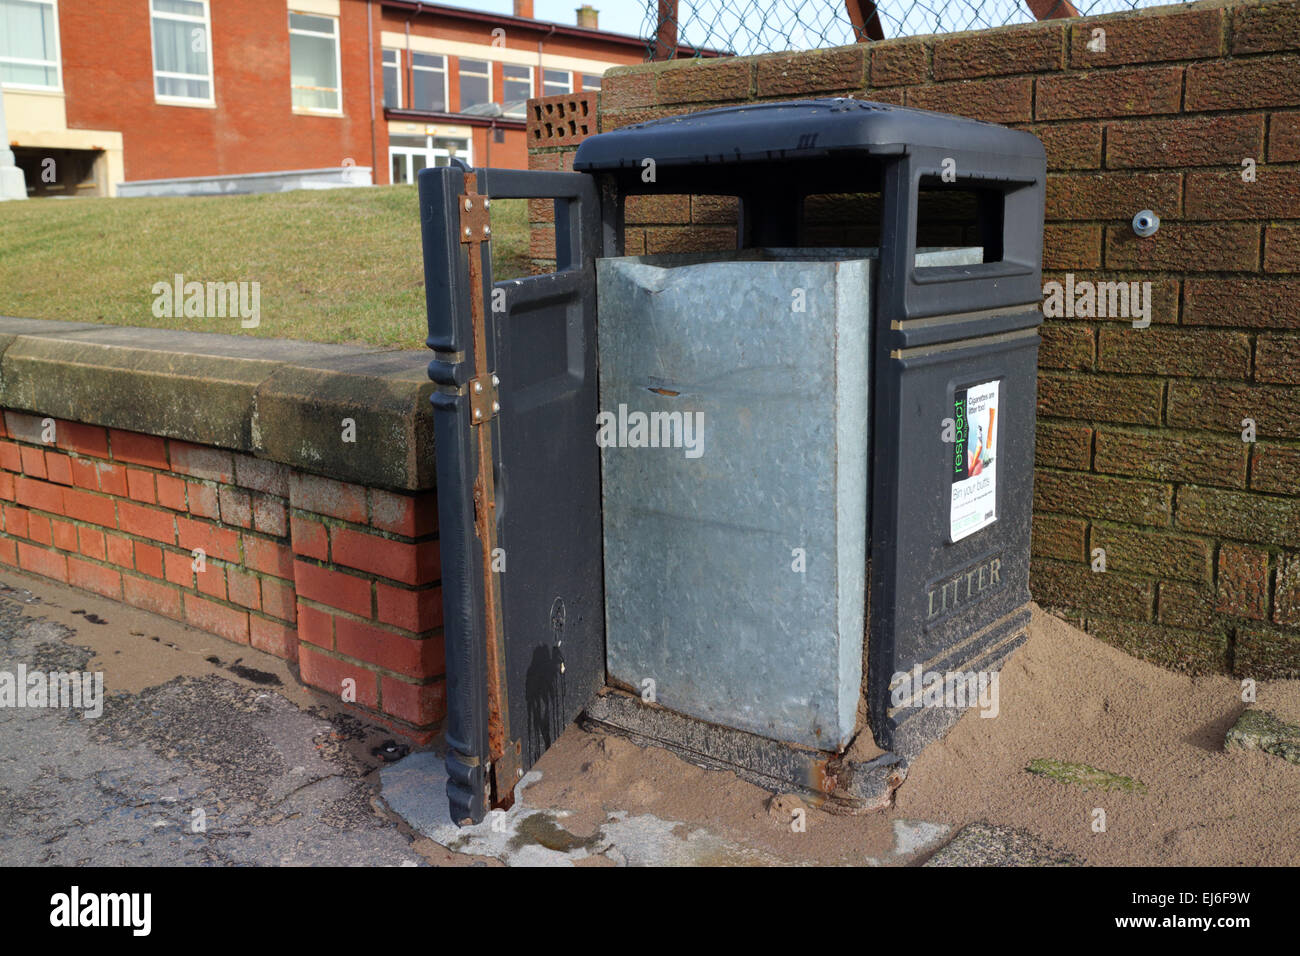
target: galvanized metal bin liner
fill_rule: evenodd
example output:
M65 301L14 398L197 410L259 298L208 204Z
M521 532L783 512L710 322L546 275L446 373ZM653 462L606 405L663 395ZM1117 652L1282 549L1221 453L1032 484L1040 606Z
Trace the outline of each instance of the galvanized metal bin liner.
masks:
M637 412L661 423L654 438L683 438L683 447L603 447L602 452L607 668L610 679L682 714L818 750L841 751L859 730L868 536L872 293L877 250L799 248L600 259L597 264L601 414L624 431ZM917 260L932 266L978 263L981 249L923 250ZM699 434L685 428L699 418Z

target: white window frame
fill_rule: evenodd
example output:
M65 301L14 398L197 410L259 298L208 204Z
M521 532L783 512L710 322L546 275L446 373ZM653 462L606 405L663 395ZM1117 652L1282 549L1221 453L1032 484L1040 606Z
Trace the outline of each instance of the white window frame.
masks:
M295 87L291 78L291 106L294 113L308 115L343 116L343 83L341 65L341 30L339 17L290 7L288 13L320 19L329 19L333 25L333 33L328 33L292 27L291 20L285 19L290 37L295 34L318 37L327 37L333 40L334 45L338 101L338 109L327 109L292 105L292 94L294 89L318 89L305 87Z
M474 77L485 77L487 81L487 99L483 102L490 103L495 102L493 87L493 61L489 59L480 59L476 57L470 57L458 56L457 61L458 96L458 111L463 112L466 107L464 103L460 102L461 84L462 77L466 75L462 67L467 60L477 63L483 63L487 69L485 73L472 72L467 75ZM448 102L448 112L451 106Z
M153 72L152 76L155 102L162 105L201 107L215 107L215 81L212 45L211 13L209 0L192 0L203 4L204 14L202 19L188 15L156 11L153 4L155 0L149 0L150 47ZM161 71L157 69L154 32L155 17L190 24L202 24L206 33L207 77L200 77L196 74L185 74ZM164 78L185 79L207 79L209 96L205 98L183 96L161 95L157 92L157 80L159 76Z
M436 147L432 144L435 138L432 134L425 134L426 145L421 147L402 145L389 145L389 174L391 179L393 158L399 155L404 157L403 170L409 173L414 155L421 155L425 160L425 169L435 165L435 159L439 157L450 160L452 153L443 147ZM463 152L458 150L455 155L469 166L473 167L473 139L472 135L464 139L466 147ZM399 183L390 183L391 185L408 184L406 179ZM417 177L411 176L410 182L415 182Z
M450 113L449 86L450 64L447 54L429 53L423 51L413 50L411 58L411 70L429 73L441 72L443 77L443 110L431 110L435 112ZM433 68L416 64L415 59L416 55L436 57L442 60L442 66L440 71ZM411 98L407 108L415 110L431 111L422 106L416 104L414 98L414 76L412 82Z
M543 69L542 74L542 96L561 95L570 95L574 92L573 71L559 69L559 68L548 67ZM547 80L546 76L547 72L564 73L566 77L566 88L563 90L557 90L553 91L549 89L553 82Z
M30 0L37 3L51 7L53 14L55 49L55 58L53 62L56 75L56 81L54 86L8 82L2 82L3 88L9 89L59 93L63 93L61 59L61 34L59 17L58 0ZM4 57L5 62L22 65L50 67L51 61Z
M388 65L383 59L384 54L391 52L396 55L397 91L397 103L389 105L384 104L393 109L401 109L404 101L403 78L403 66L402 49L393 47L382 47L381 52L381 91L383 87L382 81Z
M603 74L588 73L579 74L583 92L600 90L603 80ZM590 88L587 84L587 78L595 79L597 85Z
M528 70L528 78L529 94L526 99L534 98L535 94L535 73L534 68L530 65L510 63L502 63L503 77L503 81L501 95L501 100L503 104L506 100L505 88L508 83L515 83L522 82L520 78L508 79L505 75L505 70L511 68Z

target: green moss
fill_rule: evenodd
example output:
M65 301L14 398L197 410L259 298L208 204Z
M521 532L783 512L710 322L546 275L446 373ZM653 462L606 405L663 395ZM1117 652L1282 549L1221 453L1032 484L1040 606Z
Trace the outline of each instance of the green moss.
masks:
M1291 763L1300 765L1300 726L1286 723L1267 711L1248 709L1240 717L1234 726L1227 732L1224 749L1258 750L1281 757Z
M1028 772L1053 779L1060 783L1077 785L1086 790L1115 791L1144 794L1148 788L1140 780L1098 769L1087 764L1073 763L1045 758L1034 758L1026 768Z

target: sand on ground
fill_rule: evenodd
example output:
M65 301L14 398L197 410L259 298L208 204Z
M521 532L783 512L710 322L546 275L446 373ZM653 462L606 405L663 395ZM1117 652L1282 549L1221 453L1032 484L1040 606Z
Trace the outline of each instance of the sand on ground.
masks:
M615 809L680 821L797 862L849 863L894 862L895 821L931 821L959 827L978 820L1021 828L1092 865L1294 865L1300 862L1300 767L1266 753L1223 750L1224 735L1244 709L1241 680L1223 675L1191 677L1138 660L1035 608L1028 642L1011 657L1000 677L1000 711L993 719L969 711L943 740L929 747L912 765L890 809L846 817L808 808L806 832L792 832L789 796L773 804L772 794L724 772L701 769L660 748L642 747L620 738L570 728L536 766L544 776L526 792L528 804L573 811L563 824L577 835L588 835ZM1141 780L1146 793L1088 791L1026 772L1025 767L1037 756L1085 764ZM1258 682L1256 705L1292 722L1300 721L1300 680ZM1105 830L1096 830L1097 810L1105 811Z

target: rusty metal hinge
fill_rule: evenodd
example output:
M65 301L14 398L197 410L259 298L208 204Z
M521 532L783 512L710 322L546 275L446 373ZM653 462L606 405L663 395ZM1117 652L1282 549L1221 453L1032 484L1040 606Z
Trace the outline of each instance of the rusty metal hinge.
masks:
M507 682L505 675L506 658L500 580L492 565L497 548L496 488L493 476L494 464L492 429L475 429L477 452L477 472L474 483L475 531L479 540L482 561L488 713L488 756L491 761L491 802L496 806L509 806L522 761L522 749L511 733ZM486 424L499 412L498 377L488 368L486 322L482 291L483 271L483 243L490 240L490 198L476 192L474 172L465 173L464 191L458 198L460 213L459 241L467 247L467 265L474 373L468 384L472 425Z
M500 410L498 387L500 383L495 372L485 376L475 376L468 384L471 413L471 425L481 425L490 422Z
M496 795L495 806L508 809L513 803L515 786L523 776L522 763L522 744L520 740L507 740L502 754L492 762L493 785Z
M460 242L467 243L486 241L490 238L490 198L475 194L462 194L460 210Z

